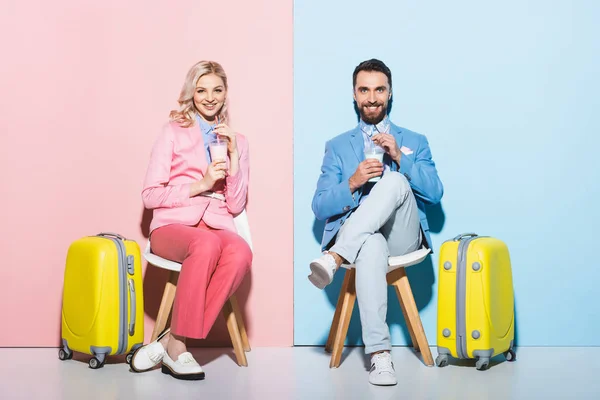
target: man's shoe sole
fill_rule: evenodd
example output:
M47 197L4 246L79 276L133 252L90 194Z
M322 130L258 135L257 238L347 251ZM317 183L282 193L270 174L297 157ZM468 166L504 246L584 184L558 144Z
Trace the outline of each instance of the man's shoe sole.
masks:
M309 281L318 288L322 290L329 284L332 282L327 272L323 266L320 263L312 261L310 265L311 273L308 277Z
M397 385L397 382L391 383L374 383L370 381L371 384L377 386L392 386Z

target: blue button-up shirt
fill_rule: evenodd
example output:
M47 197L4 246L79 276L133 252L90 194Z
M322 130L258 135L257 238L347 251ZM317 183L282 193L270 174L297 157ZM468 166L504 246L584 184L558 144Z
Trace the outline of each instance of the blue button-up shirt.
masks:
M203 136L204 145L205 149L207 162L210 164L211 160L209 148L209 143L216 139L216 133L214 133L214 125L210 124L204 120L198 115L196 117L198 124L200 128L200 131Z
M361 119L359 125L360 128L363 134L364 144L365 144L365 148L372 145L372 136L373 136L379 133L389 133L390 129L390 121L388 116L386 114L385 118L376 125L368 124Z
M375 125L371 124L368 124L361 119L359 123L359 128L361 129L363 136L364 147L365 149L372 146L377 146L373 143L372 138L373 136L379 133L390 133L390 121L388 116L386 115L382 121ZM359 204L360 204L365 200L374 184L375 183L368 182L363 186L362 191L363 195L361 197ZM387 164L384 158L384 170L382 175L384 175L391 170L390 165Z

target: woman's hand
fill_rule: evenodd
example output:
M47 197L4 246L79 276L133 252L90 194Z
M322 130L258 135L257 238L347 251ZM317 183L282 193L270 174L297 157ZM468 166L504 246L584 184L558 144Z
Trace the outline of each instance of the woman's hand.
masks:
M227 174L227 168L226 161L222 160L214 160L208 167L206 174L202 180L206 183L207 188L206 191L210 190L214 187L217 182L225 178Z
M227 142L228 152L230 154L237 154L238 149L237 146L236 133L229 128L226 124L219 124L215 126L214 131L220 138Z
M211 191L217 182L223 179L227 176L227 166L225 161L217 160L211 163L208 167L207 171L204 177L200 180L193 183L190 188L190 197L194 197L204 192Z

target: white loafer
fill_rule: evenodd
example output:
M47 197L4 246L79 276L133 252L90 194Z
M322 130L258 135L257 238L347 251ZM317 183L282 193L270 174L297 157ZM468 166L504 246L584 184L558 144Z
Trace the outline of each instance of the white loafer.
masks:
M170 328L161 333L156 340L146 345L141 347L135 351L132 357L130 365L132 371L139 373L148 371L154 368L162 361L165 354L166 354L166 350L159 341L170 332Z
M167 353L165 353L162 362L162 373L170 375L177 379L186 380L201 380L205 378L205 374L200 366L189 352L185 352L178 356L178 361L173 361Z

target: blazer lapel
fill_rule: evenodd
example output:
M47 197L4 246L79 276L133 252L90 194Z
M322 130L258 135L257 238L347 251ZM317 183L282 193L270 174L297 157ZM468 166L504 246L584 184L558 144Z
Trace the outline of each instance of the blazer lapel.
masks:
M401 129L397 126L391 123L390 126L390 131L393 135L395 138L398 148L402 148L403 137Z
M195 163L193 162L190 164L198 168L203 177L207 171L209 163L206 156L204 138L199 126L197 123L192 126L187 128L180 127L176 124L180 130L180 137L186 137L191 145L190 153L187 155L191 157L195 157L197 161Z
M403 137L401 129L397 126L392 123L390 123L390 132L394 137L396 141L397 145L399 149L402 147ZM392 171L397 171L398 169L396 164L390 160L390 163ZM388 155L385 156L389 157Z
M364 143L362 133L360 130L360 128L356 128L352 134L351 139L351 144L354 151L357 157L359 162L361 162L365 159L364 156Z

